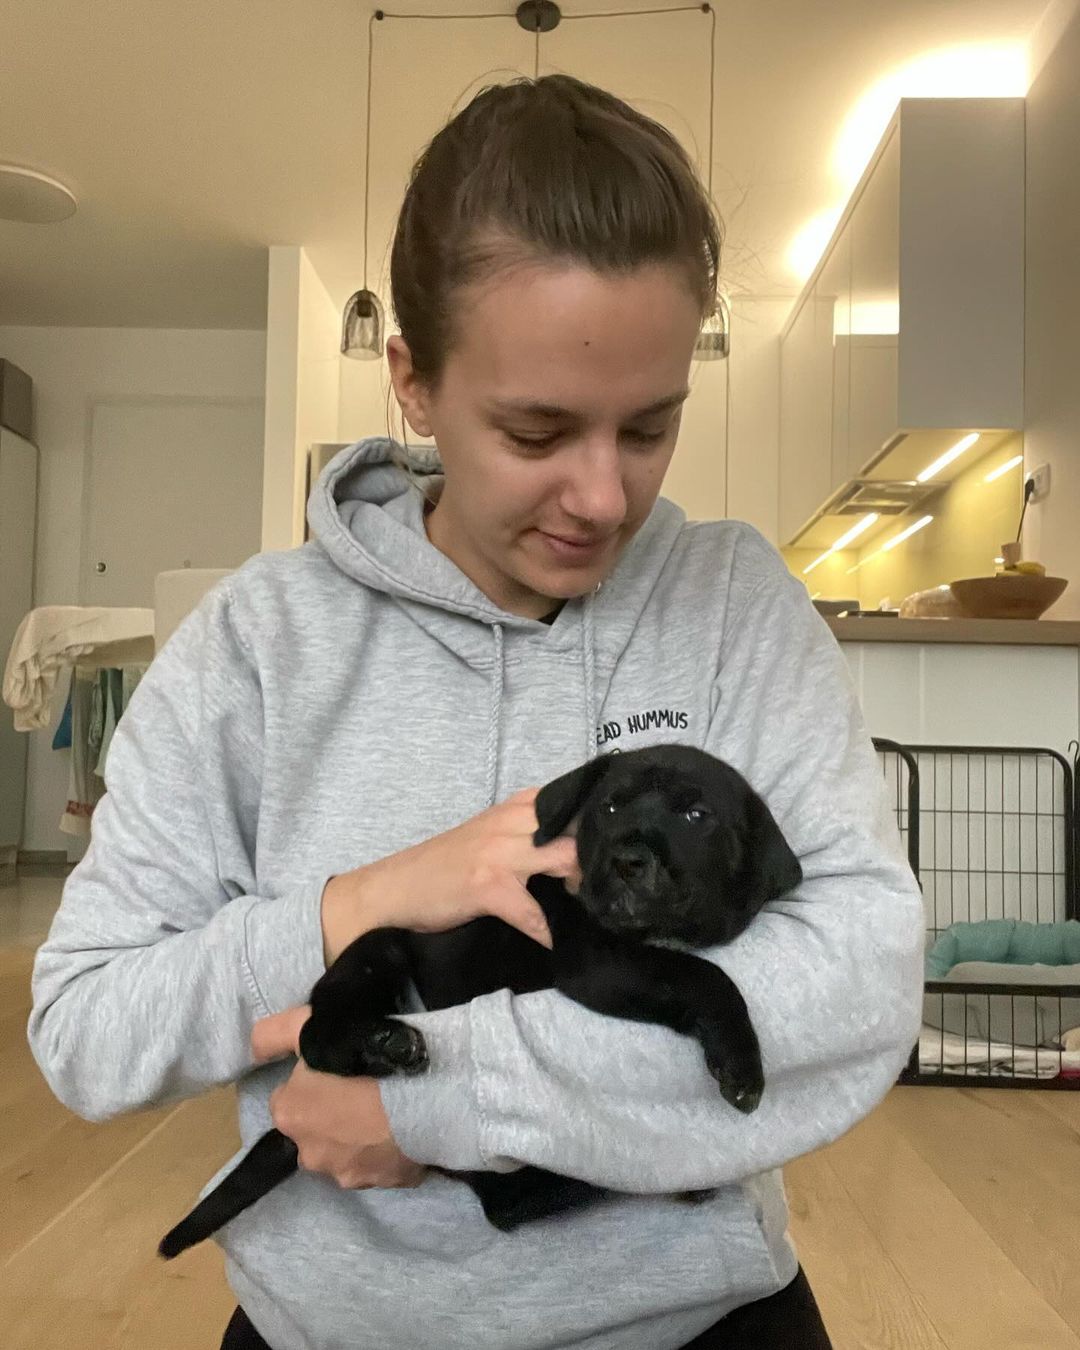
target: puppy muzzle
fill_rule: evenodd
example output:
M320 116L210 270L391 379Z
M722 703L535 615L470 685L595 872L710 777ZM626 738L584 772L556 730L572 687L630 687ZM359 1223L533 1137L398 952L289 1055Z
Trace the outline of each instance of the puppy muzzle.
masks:
M635 931L653 927L668 913L677 888L669 871L651 850L640 848L612 849L610 854L587 871L579 895L595 919L605 926L618 931Z

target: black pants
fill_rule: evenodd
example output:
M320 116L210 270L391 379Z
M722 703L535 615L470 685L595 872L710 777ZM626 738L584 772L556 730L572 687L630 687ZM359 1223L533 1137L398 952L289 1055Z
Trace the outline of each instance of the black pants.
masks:
M801 1267L793 1282L778 1293L739 1308L694 1339L684 1350L831 1350L831 1345L812 1292ZM271 1350L238 1306L229 1324L220 1350Z

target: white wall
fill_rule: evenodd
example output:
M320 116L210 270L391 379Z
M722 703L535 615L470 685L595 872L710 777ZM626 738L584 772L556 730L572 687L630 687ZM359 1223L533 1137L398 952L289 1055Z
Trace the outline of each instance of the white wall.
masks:
M267 322L262 549L287 549L303 542L307 449L314 442L339 440L339 384L342 366L361 364L340 356L341 317L304 248L294 246L272 246L269 251L268 315Z
M79 604L79 571L82 541L84 469L93 402L111 397L263 397L265 378L265 333L244 331L81 329L0 326L0 351L34 379L37 441L39 446L39 492L34 605ZM51 750L53 728L30 734L27 810L24 850L66 850L72 859L80 855L84 845L57 829L67 792L68 754Z
M1080 197L1080 9L1075 0L1059 0L1049 8L1032 44L1033 80L1027 95L1027 172L1025 362L1025 469L1047 463L1051 466L1052 489L1046 501L1028 506L1024 529L1024 554L1044 563L1050 573L1068 578L1071 585L1047 616L1055 618L1080 618L1080 379L1080 268L1076 252Z
M771 542L778 545L779 465L779 410L780 332L793 304L793 297L773 298L735 297L732 307L732 347L729 359L730 400L728 445L729 467L727 516L753 524Z

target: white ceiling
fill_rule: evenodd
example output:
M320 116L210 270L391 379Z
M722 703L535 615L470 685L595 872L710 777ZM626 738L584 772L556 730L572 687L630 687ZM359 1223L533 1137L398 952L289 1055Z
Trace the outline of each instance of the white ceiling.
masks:
M338 305L361 284L364 88L370 4L344 0L189 0L135 4L130 0L0 0L0 160L38 169L66 183L81 203L74 218L46 226L0 221L0 324L260 328L265 324L266 246L304 244ZM876 81L936 49L966 44L1025 42L1045 6L1038 0L719 0L713 189L729 229L724 274L731 290L792 295L800 286L783 258L792 237L811 216L839 205L849 190L832 169L831 150L846 117ZM372 273L383 270L392 225L412 157L478 84L532 69L532 39L510 18L514 0L416 0L397 11L506 15L501 20L392 20L376 25L371 208ZM541 70L560 69L605 85L670 126L703 161L707 133L708 19L690 12L568 22L541 40ZM665 0L565 0L564 13L651 8Z

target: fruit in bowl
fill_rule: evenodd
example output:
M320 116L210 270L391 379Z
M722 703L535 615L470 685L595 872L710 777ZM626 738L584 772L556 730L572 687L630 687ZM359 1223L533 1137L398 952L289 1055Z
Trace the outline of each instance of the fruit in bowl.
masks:
M1044 576L1044 570L1036 572L1025 570L1029 566L1041 567L1040 564L1014 564L1009 568L991 576L969 578L950 582L950 590L967 617L979 618L1003 618L1038 619L1063 593L1068 583L1066 578Z

